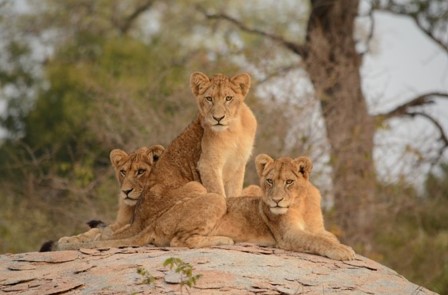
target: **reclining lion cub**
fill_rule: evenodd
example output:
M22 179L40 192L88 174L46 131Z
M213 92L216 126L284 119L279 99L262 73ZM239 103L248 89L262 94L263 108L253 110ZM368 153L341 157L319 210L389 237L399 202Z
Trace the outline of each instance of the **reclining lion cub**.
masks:
M133 219L134 215L135 206L140 198L142 192L148 184L149 177L156 163L164 151L164 147L160 145L154 145L150 147L142 147L129 154L120 149L115 149L110 152L110 161L114 169L116 178L120 188L117 216L114 222L106 227L112 232L115 232L125 227L129 226ZM107 226L100 221L91 221L87 223L93 228L85 233L72 237L72 242L76 238L81 242L95 239L101 232L98 228Z
M228 236L236 242L252 242L260 245L273 246L284 249L301 252L308 252L339 260L346 260L353 259L355 254L351 248L340 243L333 234L325 230L320 204L321 198L319 191L309 180L312 164L309 158L301 157L294 159L284 157L274 160L266 154L256 156L256 166L260 181L262 197L249 196L227 199L228 211L210 234ZM255 193L260 192L253 186L250 190Z
M95 239L104 240L113 240L105 244L98 241L88 244L79 243L79 239L68 237L60 239L53 247L58 250L88 247L139 245L150 243L160 246L176 246L201 247L234 243L229 237L207 235L226 211L225 196L237 196L241 193L245 167L252 150L257 124L254 116L244 101L250 87L250 77L247 73L231 77L219 74L210 78L201 73L193 73L190 80L191 87L199 108L199 115L166 149L149 178L148 188L144 190L134 212L134 220L130 226L114 232L106 229Z

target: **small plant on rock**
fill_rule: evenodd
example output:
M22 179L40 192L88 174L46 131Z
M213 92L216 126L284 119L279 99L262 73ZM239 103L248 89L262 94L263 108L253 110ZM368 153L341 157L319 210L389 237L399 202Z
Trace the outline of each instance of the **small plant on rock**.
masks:
M137 273L143 277L143 279L142 284L153 285L155 285L155 281L156 281L155 277L150 274L146 269L142 267L138 267L137 269Z
M179 258L169 257L171 258L166 259L163 264L165 266L169 266L170 270L173 270L177 273L179 273L181 277L180 282L180 290L182 295L182 290L185 285L187 288L187 292L189 293L189 289L188 288L190 288L196 284L198 279L203 275L199 274L193 274L193 269L192 265L186 262Z

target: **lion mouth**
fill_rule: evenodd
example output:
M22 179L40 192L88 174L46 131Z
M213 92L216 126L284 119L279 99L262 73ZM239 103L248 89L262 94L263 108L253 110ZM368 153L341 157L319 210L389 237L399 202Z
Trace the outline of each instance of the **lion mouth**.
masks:
M136 203L138 201L139 197L135 198L128 196L130 195L124 195L123 193L122 198L124 202L129 204L132 203Z
M288 211L289 207L282 207L277 205L277 206L270 207L270 211L274 214L279 215L284 214Z
M125 197L123 200L124 204L127 204L129 206L133 206L138 202L138 198L134 199L135 198Z
M222 123L218 123L213 125L212 124L212 128L217 131L225 130L228 126L226 125L220 124Z

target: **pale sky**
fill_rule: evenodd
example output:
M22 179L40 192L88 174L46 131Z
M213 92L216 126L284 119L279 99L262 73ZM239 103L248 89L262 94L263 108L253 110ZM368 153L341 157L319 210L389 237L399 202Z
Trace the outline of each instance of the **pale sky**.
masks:
M448 92L448 55L442 51L439 47L420 31L410 18L381 12L375 14L374 48L373 53L366 56L362 70L364 91L369 101L371 113L380 113L393 109L398 105L426 92L437 91ZM412 146L425 150L438 135L434 128L424 119L418 120L396 120L391 122L391 129L378 133L377 139L378 147L375 152L378 171L384 178L396 174L399 170L404 169L411 172L410 178L423 174L421 170L411 173L418 158L418 152L414 151L416 156L405 159L399 157L403 150ZM436 105L424 109L435 116L448 132L448 99L439 99Z

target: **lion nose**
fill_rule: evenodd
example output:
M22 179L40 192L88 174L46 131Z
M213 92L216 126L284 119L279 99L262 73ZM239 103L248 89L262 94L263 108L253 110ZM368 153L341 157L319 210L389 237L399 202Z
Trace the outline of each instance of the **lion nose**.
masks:
M273 198L273 200L278 206L279 202L280 202L285 198L282 197L280 198Z
M213 117L218 123L226 116L224 115L220 117L217 117L213 116Z
M123 190L123 192L124 192L127 197L129 193L133 191L132 187L131 189Z

